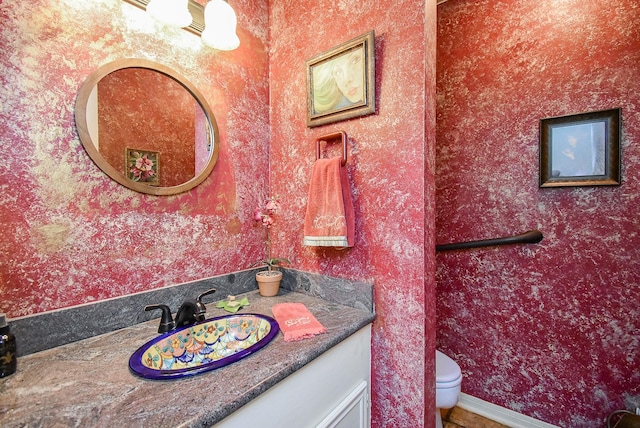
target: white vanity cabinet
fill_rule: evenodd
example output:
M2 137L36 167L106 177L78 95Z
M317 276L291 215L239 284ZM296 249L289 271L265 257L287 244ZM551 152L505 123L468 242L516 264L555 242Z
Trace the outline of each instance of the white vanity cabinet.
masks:
M370 408L371 326L367 325L261 395L215 425L214 428L304 428L308 427L337 428L370 428Z

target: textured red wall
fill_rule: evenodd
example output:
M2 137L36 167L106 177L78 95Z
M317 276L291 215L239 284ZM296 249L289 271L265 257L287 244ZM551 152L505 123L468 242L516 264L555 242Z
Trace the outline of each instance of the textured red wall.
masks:
M435 2L425 10L425 3L410 1L305 1L294 2L270 1L271 87L271 188L287 205L286 213L276 226L275 252L278 256L293 257L295 268L329 275L373 282L377 317L373 327L373 401L373 425L377 427L409 427L432 426L434 419L434 381L433 366L435 344L433 224L434 220L433 140L435 128ZM306 60L373 29L375 33L377 111L374 115L310 129L306 127ZM315 139L338 130L344 130L349 137L348 170L356 213L356 240L353 249L341 251L303 247L303 224L312 166L315 159ZM337 145L328 155L341 155L341 146Z
M464 371L463 392L562 427L604 427L604 419L613 410L640 403L640 305L640 223L638 219L640 164L640 9L635 1L570 0L561 2L521 0L511 2L451 0L438 7L437 162L437 239L439 243L498 237L537 228L546 236L540 245L501 247L438 254L437 285L438 346L455 358ZM538 189L538 121L542 118L617 107L623 108L622 164L623 184L619 187L599 187Z
M2 89L0 93L0 166L0 234L0 311L14 317L137 292L244 269L264 252L263 231L253 226L252 210L268 191L268 104L267 3L233 2L242 24L239 30L241 48L227 53L204 48L199 38L183 30L157 29L141 10L122 1L88 2L41 1L1 3L0 58ZM129 57L151 59L174 69L202 92L215 114L220 130L220 158L211 176L195 190L171 197L156 197L133 192L110 180L93 164L79 142L74 123L74 103L79 86L90 73L106 62Z

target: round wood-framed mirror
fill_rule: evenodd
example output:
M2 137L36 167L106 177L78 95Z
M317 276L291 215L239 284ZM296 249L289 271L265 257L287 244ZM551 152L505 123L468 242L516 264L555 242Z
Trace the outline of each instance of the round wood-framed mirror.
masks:
M153 195L171 195L188 191L203 182L212 171L218 158L219 144L219 134L215 117L204 97L190 82L170 68L151 61L140 59L122 59L103 65L89 75L80 88L75 106L75 120L81 143L95 164L113 180L132 190Z

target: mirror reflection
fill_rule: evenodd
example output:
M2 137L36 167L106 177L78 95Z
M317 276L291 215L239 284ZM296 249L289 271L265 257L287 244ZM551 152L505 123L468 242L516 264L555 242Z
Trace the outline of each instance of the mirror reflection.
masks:
M90 75L80 90L76 104L76 122L82 143L94 162L111 178L133 190L156 195L179 193L190 189L201 183L210 173L217 159L217 126L213 115L201 94L188 82L167 67L144 60L120 60L106 65Z

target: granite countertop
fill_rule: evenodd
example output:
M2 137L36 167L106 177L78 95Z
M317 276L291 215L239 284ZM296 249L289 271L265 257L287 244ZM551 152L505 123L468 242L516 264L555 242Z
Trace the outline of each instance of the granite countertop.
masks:
M132 353L142 345L157 335L158 319L18 358L18 369L15 374L0 380L0 427L97 426L168 426L210 427L374 320L374 313L345 306L305 294L281 289L278 297L262 298L257 291L241 294L249 298L251 304L237 313L256 313L272 316L271 307L277 303L292 302L303 303L326 328L328 333L295 342L285 342L281 331L273 341L260 351L224 368L177 380L155 381L139 378L128 370L128 360ZM230 314L212 304L208 304L207 318Z

